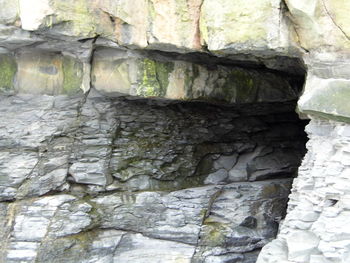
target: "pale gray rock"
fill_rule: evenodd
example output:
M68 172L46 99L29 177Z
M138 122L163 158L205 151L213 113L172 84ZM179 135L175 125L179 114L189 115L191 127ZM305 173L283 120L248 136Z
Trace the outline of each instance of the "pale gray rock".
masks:
M319 238L313 233L309 231L305 231L299 230L301 231L295 231L291 234L287 235L286 240L288 248L288 260L296 262L309 262L310 258L310 255L313 254L317 253L317 248L319 244Z
M116 249L114 259L113 257L114 262L123 262L128 263L137 262L144 263L153 262L158 263L179 262L190 263L195 247L190 245L174 242L149 238L144 236L140 234L124 235L121 245Z
M278 263L282 262L287 263L288 255L288 248L286 243L284 240L276 239L275 239L263 247L256 263L266 263L264 262Z
M150 237L176 241L194 245L198 243L198 237L204 214L208 209L210 197L218 190L214 187L209 187L188 189L174 192L168 194L152 192L146 192L138 194L129 194L125 193L93 199L92 202L97 204L97 211L101 216L105 215L101 220L102 228L113 228L126 231L140 232Z
M65 203L64 205L60 206L60 208L55 215L55 216L51 222L49 232L50 230L49 236L54 238L56 237L60 237L69 235L76 234L86 229L91 225L92 221L91 217L89 213L93 207L87 203L83 203L73 204Z
M310 122L306 129L311 139L307 144L309 150L299 170L299 176L294 181L286 218L281 226L277 240L263 248L262 252L259 256L258 262L275 262L282 254L286 254L289 261L306 263L315 262L329 262L344 263L348 261L349 233L349 192L347 187L349 179L348 175L349 165L347 161L347 150L349 146L349 137L345 135L349 125L345 123L316 119ZM277 242L287 243L289 248L274 246Z
M16 193L16 188L22 184L31 174L34 168L38 162L38 154L34 152L20 153L21 152L16 153L6 152L0 152L0 200L10 200L15 197Z
M0 4L2 7L0 13L0 24L9 24L15 22L18 17L18 1L13 1L1 0L0 3Z
M215 172L208 175L204 182L206 184L217 184L221 182L226 181L224 180L228 177L228 173L227 170L223 169L220 169Z
M104 161L99 161L101 162L96 161L98 162L91 163L87 162L88 163L76 162L71 166L70 165L69 173L74 179L74 181L78 183L89 184L105 186L107 184L106 177L104 173Z

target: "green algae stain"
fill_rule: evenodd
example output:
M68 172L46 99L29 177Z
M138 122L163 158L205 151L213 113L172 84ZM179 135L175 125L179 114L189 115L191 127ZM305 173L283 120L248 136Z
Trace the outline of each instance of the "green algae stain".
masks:
M225 244L227 232L227 226L224 224L213 221L212 222L209 218L205 220L204 225L205 226L204 230L204 234L202 238L202 245L213 247L221 246Z
M164 96L169 83L169 75L174 69L174 63L170 62L155 62L156 74L157 79L161 88L164 92Z
M14 78L17 71L17 65L15 61L11 56L7 55L1 55L0 58L0 93L4 92L8 92L13 89L14 85Z
M82 64L75 60L75 59L67 57L65 57L64 56L62 65L63 71L63 93L69 95L76 94L80 89L82 82L83 73Z
M256 97L258 89L256 84L256 80L247 72L242 70L236 69L229 72L224 83L222 87L222 97L224 101L228 102L243 103L253 101Z
M173 63L167 62L160 62L149 59L143 59L140 64L140 83L137 89L137 95L148 97L164 97L169 83L169 74L173 69Z

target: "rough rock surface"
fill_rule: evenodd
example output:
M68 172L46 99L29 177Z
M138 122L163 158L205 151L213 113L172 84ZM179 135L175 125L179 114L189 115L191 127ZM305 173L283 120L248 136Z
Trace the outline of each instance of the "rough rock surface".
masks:
M276 262L347 263L350 256L347 207L349 122L350 74L350 2L346 0L235 0L0 0L0 262L255 262L260 248L275 236L278 223L283 216L291 176L295 175L304 151L302 125L292 113L296 99L301 118L310 118L308 151L293 187L286 218L280 227L279 237L265 247L258 262ZM186 103L119 97L124 95L198 102ZM217 108L202 101L222 105ZM306 73L304 89L300 95Z
M221 107L200 102L192 103L153 101L105 97L92 90L88 95L67 96L27 95L2 95L0 107L1 163L0 169L1 239L0 261L5 262L222 262L228 261L254 262L260 248L275 236L279 220L283 217L291 182L290 177L295 174L304 150L303 126L293 111L295 102L272 104L280 110L273 110L271 103L234 107Z
M274 262L292 262L315 263L324 262L341 263L349 262L350 256L348 249L350 243L348 226L350 222L349 211L349 185L350 159L350 128L348 124L341 124L333 121L313 120L306 128L310 139L307 144L309 150L299 170L298 178L294 180L292 192L290 198L287 214L277 239L265 247L257 263Z

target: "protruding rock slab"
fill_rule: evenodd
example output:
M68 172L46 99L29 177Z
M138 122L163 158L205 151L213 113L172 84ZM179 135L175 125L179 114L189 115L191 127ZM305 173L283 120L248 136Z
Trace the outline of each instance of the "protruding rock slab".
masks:
M64 0L46 1L40 1L36 0L30 2L23 0L19 1L21 24L23 29L32 31L39 30L44 30L47 34L62 38L69 36L77 38L88 38L100 36L113 41L123 46L132 47L143 48L147 47L156 48L166 51L174 51L197 50L201 49L198 25L202 0L184 0L178 1L174 0L170 1L156 0L148 1L144 0L130 1L121 1L99 0L95 1L81 0L72 2ZM12 21L14 16L4 15L3 21Z
M350 106L349 102L350 94L350 80L344 79L336 79L332 78L328 79L319 78L319 77L310 75L307 79L305 90L301 98L298 103L300 110L306 113L310 113L310 114L337 120L342 121L350 122Z
M341 121L350 122L350 108L349 104L350 88L350 81L349 77L350 71L350 66L349 57L343 54L327 53L325 54L310 55L307 61L308 67L309 68L303 93L298 102L298 107L300 111L314 116Z
M92 75L93 85L96 89L110 94L117 93L136 96L147 97L153 97L182 100L200 100L216 102L235 103L274 102L289 101L297 98L297 93L288 81L282 77L271 72L217 65L213 69L208 66L182 61L172 61L164 57L158 56L157 58L145 57L138 53L120 50L106 49L102 49L95 52L93 62Z

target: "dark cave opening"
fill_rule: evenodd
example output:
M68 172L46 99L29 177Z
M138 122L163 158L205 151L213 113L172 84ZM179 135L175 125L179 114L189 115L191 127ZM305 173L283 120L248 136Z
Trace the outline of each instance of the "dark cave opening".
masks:
M108 98L104 96L95 96L90 101L99 112L107 102L109 118L113 116L115 130L109 164L109 170L112 180L111 185L115 192L132 192L136 196L141 192L159 192L184 195L184 199L196 202L196 191L212 189L205 207L195 220L199 220L201 225L192 262L204 262L205 258L229 259L242 260L237 262L255 262L261 247L274 238L277 234L279 223L285 216L290 189L306 150L307 135L304 131L307 120L301 120L295 110L297 101L227 105L212 104L198 101L185 102L151 99L119 98ZM191 244L192 237L181 233L169 238L176 241L182 240ZM148 204L149 208L156 217L162 213L154 204ZM163 234L146 230L142 227L138 227L149 236L163 236ZM126 221L124 229L135 229L132 223ZM188 209L185 201L179 209ZM109 119L103 116L100 121Z
M170 102L166 103L155 100L135 100L121 99L116 102L116 119L120 121L120 127L117 132L113 145L114 150L111 161L111 172L114 177L129 190L140 190L132 187L128 182L142 178L147 179L148 188L142 190L173 190L210 184L226 184L236 182L248 182L280 178L291 178L295 177L302 158L305 153L305 144L307 140L304 130L307 121L299 119L295 111L296 101L276 103L266 103L224 106L210 104L203 102Z
M111 144L108 148L108 160L104 174L108 174L107 187L87 187L86 191L93 195L106 191L112 195L123 195L128 192L128 198L138 200L138 196L153 193L162 193L159 201L177 209L184 215L185 221L173 223L166 209L159 207L158 201L131 205L130 213L139 215L141 219L135 219L123 214L128 205L123 203L119 211L121 220L117 225L124 230L138 231L151 238L158 238L195 245L195 249L190 262L233 262L254 263L261 248L277 235L279 222L285 217L289 193L306 150L307 137L304 129L308 121L300 119L296 111L296 104L304 82L304 68L296 61L292 61L289 68L283 63L284 59L276 60L276 64L281 63L283 71L268 68L262 63L235 62L235 60L208 57L197 54L181 55L147 51L144 55L149 58L165 62L178 59L190 62L194 61L207 68L209 75L215 72L217 67L224 67L227 72L233 70L249 72L246 76L272 77L272 79L254 79L253 89L246 90L244 85L234 83L240 80L232 78L233 84L227 86L231 97L227 98L224 93L213 93L191 98L193 89L189 89L188 100L182 101L158 98L118 97L92 89L82 110L82 122L89 122L92 115L98 115L99 126L86 125L84 134L97 134L90 140L95 141L107 134L112 134ZM79 182L79 169L71 169L72 181ZM198 228L196 236L189 234L186 229L195 224ZM89 155L95 150L91 149L84 152L83 157L89 159ZM83 183L99 184L94 179L90 180L83 179ZM273 83L276 76L286 82ZM116 226L112 219L106 226ZM288 90L278 87L279 83L285 86ZM162 228L169 228L170 223L170 234ZM159 219L150 219L147 215L151 215ZM88 114L84 117L84 106ZM96 113L89 113L93 108ZM249 81L242 81L249 85ZM155 71L156 78L159 72ZM96 132L90 131L97 128Z
M258 87L240 97L244 103L228 103L234 96L223 102L221 93L214 94L212 102L205 96L202 101L190 98L186 101L128 97L115 97L101 93L92 88L88 94L73 96L12 95L4 96L0 111L14 116L11 121L3 120L11 132L4 131L4 164L9 163L16 156L15 161L23 159L36 165L28 167L29 177L14 183L10 179L3 184L12 189L11 193L3 191L2 201L17 202L29 198L28 207L32 206L36 198L67 198L63 206L57 209L57 217L63 222L59 229L52 228L49 236L63 235L58 238L52 238L39 249L37 262L48 261L54 249L60 259L68 254L72 262L80 262L76 255L82 255L86 260L101 253L89 246L94 242L107 236L113 239L122 238L112 256L119 261L125 254L153 244L160 246L166 251L177 250L189 262L232 262L251 263L255 261L261 247L275 237L279 223L285 215L290 188L306 150L305 145L307 139L304 129L307 121L300 119L294 110L304 80L303 76L278 71L255 65L245 76L254 76L253 80L260 84L258 77L276 75L286 80L289 95L296 95L290 101L277 89L270 93ZM208 76L213 75L216 61L205 61L207 57L200 57L193 54L185 58L191 61L195 55L198 63L206 63ZM237 68L237 64L220 60L220 66L228 67L222 71L229 81L231 66ZM69 221L78 213L84 220ZM269 87L273 86L273 80L265 80ZM56 251L55 247L68 247L63 251ZM284 99L279 102L276 96L281 94ZM247 70L238 68L237 73ZM254 98L246 100L252 93ZM244 85L237 86L244 91ZM76 229L68 228L73 224Z

